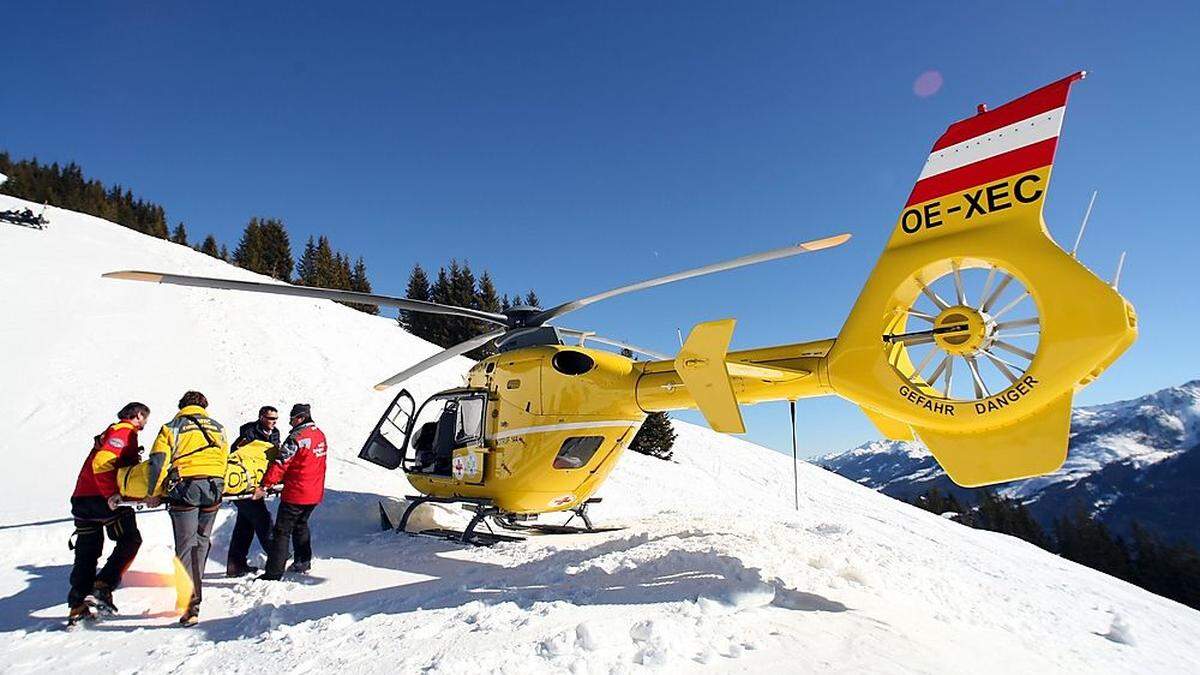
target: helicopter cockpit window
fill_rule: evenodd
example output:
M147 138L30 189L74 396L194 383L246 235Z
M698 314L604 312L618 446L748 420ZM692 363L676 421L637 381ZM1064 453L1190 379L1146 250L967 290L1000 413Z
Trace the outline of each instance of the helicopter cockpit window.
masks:
M570 469L581 468L587 465L604 441L604 436L585 436L583 437L572 437L565 440L555 458L553 465L555 469Z
M434 396L422 406L416 417L410 441L411 459L410 471L440 475L450 475L453 449L479 444L483 441L486 395L482 393L457 393L452 395Z

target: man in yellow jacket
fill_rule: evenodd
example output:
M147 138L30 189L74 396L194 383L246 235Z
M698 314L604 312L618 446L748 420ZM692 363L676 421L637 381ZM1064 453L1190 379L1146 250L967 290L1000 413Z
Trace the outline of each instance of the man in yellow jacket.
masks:
M183 626L192 626L198 622L203 571L210 548L210 537L224 487L224 479L229 452L223 427L207 415L208 400L201 392L188 391L181 398L177 415L161 428L150 453L149 466L149 485L155 488L160 485L173 525L176 556L191 579L193 590L187 609L179 620ZM150 494L159 494L158 489L152 489Z

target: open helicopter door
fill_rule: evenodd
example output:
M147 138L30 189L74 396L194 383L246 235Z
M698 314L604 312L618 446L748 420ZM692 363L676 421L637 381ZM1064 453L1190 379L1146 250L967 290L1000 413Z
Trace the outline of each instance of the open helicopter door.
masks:
M415 402L411 394L405 389L400 392L382 416L365 443L358 456L362 459L392 470L400 467L405 459L405 447L413 423L415 408Z

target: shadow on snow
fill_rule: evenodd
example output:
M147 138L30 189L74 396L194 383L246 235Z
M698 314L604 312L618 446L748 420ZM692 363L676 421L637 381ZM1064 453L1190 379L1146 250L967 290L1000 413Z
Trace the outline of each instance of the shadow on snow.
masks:
M280 605L261 603L242 615L203 621L197 627L213 642L257 636L281 624L293 624L341 613L355 617L454 608L473 601L489 604L512 603L525 610L537 603L561 601L576 605L630 605L695 601L705 598L732 606L770 606L794 611L847 612L844 604L819 595L786 587L779 579L768 579L738 558L710 551L671 550L636 565L617 561L610 565L597 564L597 559L610 554L618 559L622 553L656 542L701 537L703 533L688 531L660 535L611 533L560 537L565 545L583 538L604 540L579 548L533 550L542 557L511 566L477 559L459 560L442 554L463 550L462 544L377 530L379 495L328 490L326 501L314 514L315 571L320 572L322 559L346 559L371 567L394 570L430 578L395 586L317 600ZM70 565L38 567L30 565L19 568L33 575L24 591L0 600L0 631L49 629L62 626L62 620L36 618L33 614L64 602ZM233 519L227 517L215 533L211 559L223 563ZM121 586L164 586L162 575L130 570ZM100 625L93 630L129 631L156 626ZM317 575L290 579L310 585L325 581ZM527 546L518 542L501 547ZM471 557L488 555L484 549Z

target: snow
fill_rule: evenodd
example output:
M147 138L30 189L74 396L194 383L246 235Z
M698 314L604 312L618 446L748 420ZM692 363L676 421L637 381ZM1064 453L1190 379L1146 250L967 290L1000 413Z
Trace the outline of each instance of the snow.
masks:
M7 673L95 670L154 672L373 672L500 673L759 672L1196 672L1200 650L1200 613L1003 535L970 529L883 496L807 463L799 466L799 510L794 509L790 459L743 441L679 422L674 463L628 453L603 488L593 518L624 530L580 536L544 536L484 549L378 531L378 500L395 510L409 489L402 477L354 458L366 432L389 400L369 385L435 350L383 319L324 302L100 280L100 272L128 268L256 278L221 262L90 217L50 208L51 229L0 228L0 285L6 322L0 331L6 385L0 389L1 452L6 462L0 507L0 670ZM151 405L153 426L164 422L187 387L207 393L213 416L231 426L252 418L259 405L308 401L332 443L328 499L314 514L315 562L312 575L271 585L221 576L232 519L224 509L218 521L200 625L190 630L174 628L170 534L166 515L151 512L138 517L146 544L115 598L123 613L83 631L60 631L69 569L67 498L91 437L128 398ZM419 395L459 383L467 362L459 359L422 376ZM460 511L428 505L421 519L461 523ZM26 203L0 195L0 210Z

